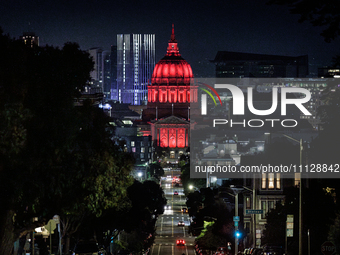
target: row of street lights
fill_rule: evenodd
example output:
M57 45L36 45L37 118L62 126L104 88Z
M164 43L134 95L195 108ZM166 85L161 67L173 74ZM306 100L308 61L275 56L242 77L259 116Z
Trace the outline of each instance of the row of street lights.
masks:
M238 219L238 194L245 189L253 193L252 206L255 211L256 209L256 194L255 179L254 175L253 182L253 190L243 186L242 187L230 186L234 193L235 194L229 194L235 197L235 215ZM295 179L299 178L299 251L298 255L302 255L302 185L301 174L297 173ZM303 139L298 140L291 137L285 134L281 134L287 138L299 143L300 145L300 168L302 168L303 148ZM252 231L253 247L256 248L256 218L255 214L252 214ZM239 236L235 235L235 255L237 255L238 251L238 237ZM206 186L210 188L210 176L207 170L207 176ZM238 227L238 221L235 225L235 233L237 233Z

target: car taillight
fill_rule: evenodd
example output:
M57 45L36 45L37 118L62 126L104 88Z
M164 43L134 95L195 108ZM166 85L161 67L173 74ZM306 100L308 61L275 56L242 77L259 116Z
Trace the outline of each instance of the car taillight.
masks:
M177 241L177 245L179 243L178 239Z

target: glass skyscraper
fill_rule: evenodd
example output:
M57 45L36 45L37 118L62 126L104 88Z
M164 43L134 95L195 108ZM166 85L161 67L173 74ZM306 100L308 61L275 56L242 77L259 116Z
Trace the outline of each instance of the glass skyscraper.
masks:
M124 103L129 103L132 105L141 105L146 104L148 93L147 88L148 82L151 78L155 64L155 34L117 34L117 86L112 89L111 99Z

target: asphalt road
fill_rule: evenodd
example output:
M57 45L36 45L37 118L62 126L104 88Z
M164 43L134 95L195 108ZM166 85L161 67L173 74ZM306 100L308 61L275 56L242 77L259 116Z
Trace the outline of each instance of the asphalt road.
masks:
M171 209L165 209L164 214L159 217L156 224L156 235L155 242L150 251L152 255L195 255L194 246L194 242L195 238L188 234L189 218L188 213L183 213L181 208L186 208L186 198L183 193L183 189L180 184L180 187L176 187L172 182L172 176L180 176L180 171L175 169L169 171L165 171L165 176L171 176L171 178L167 178L167 180L162 180L161 184L167 199L168 203L171 207ZM180 246L176 245L176 240L181 239L185 240L185 246ZM185 226L178 226L178 221L184 221ZM178 191L178 195L174 195L174 191Z

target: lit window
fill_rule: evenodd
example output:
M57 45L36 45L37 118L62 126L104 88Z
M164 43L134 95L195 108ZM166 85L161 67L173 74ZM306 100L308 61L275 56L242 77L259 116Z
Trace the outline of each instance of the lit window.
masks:
M131 147L134 147L135 145L135 141L131 141Z
M171 151L170 154L170 158L173 159L175 158L175 151Z
M280 173L277 173L276 176L276 189L281 189L281 182Z
M144 158L144 153L141 153L140 156L141 159Z
M299 187L298 186L300 185L300 181L301 177L300 173L295 173L295 181L294 179L295 184L294 182L295 186Z
M132 152L136 153L134 152L136 152L136 147L132 147Z
M274 189L274 173L269 173L268 176L268 189Z
M145 151L145 147L141 147L141 153L144 153Z
M266 189L266 173L263 173L262 176L262 189Z
M247 197L246 198L246 209L251 209L251 200L249 196Z

